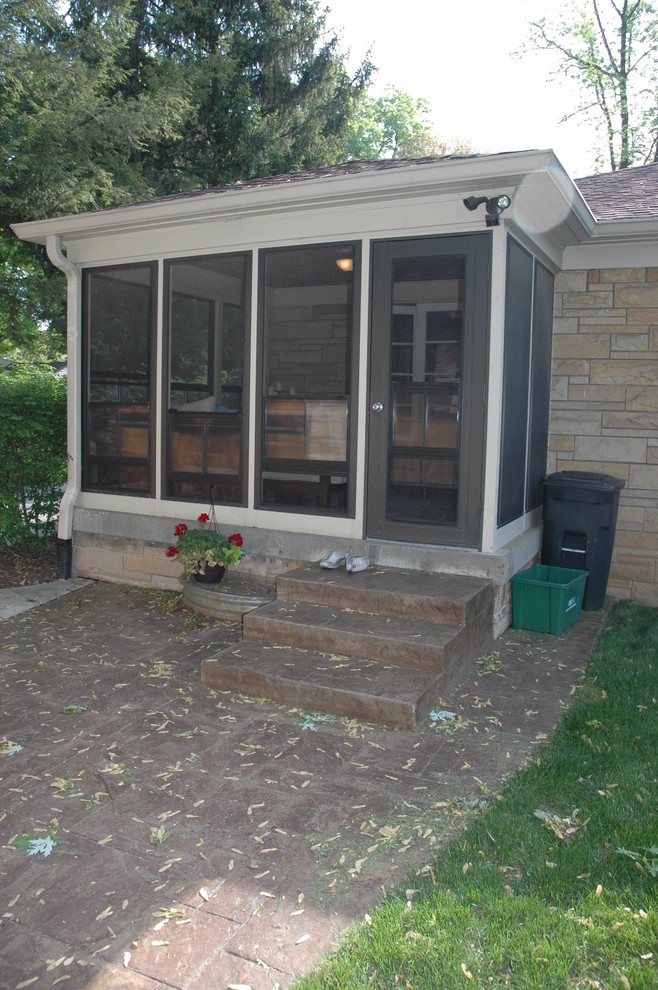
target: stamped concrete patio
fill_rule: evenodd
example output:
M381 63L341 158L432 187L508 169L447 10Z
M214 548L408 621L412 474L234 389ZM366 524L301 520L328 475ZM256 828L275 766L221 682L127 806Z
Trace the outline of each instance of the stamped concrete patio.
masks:
M179 608L179 598L119 585L94 583L0 622L0 988L11 990L33 986L116 990L283 988L329 953L343 933L407 876L431 864L441 845L503 786L505 777L533 756L570 700L603 621L603 613L583 613L577 625L561 638L510 630L415 731L385 729L347 720L336 720L201 687L200 662L240 639L239 625L200 619ZM56 842L49 855L26 853L33 839L47 838L49 828Z

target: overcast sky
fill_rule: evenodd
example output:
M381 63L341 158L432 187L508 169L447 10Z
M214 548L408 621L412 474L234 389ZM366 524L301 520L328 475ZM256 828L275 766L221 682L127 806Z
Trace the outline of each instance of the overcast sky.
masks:
M343 49L351 49L351 64L357 64L370 48L372 60L379 69L372 92L376 94L388 84L428 101L432 107L434 128L443 139L466 138L477 152L489 152L552 148L573 179L596 171L596 136L593 128L580 118L562 125L559 120L577 104L577 94L567 81L548 81L554 62L547 53L536 52L519 58L514 55L528 38L528 23L546 11L545 0L407 0L394 3L389 0L325 0L330 9L327 22L342 37Z

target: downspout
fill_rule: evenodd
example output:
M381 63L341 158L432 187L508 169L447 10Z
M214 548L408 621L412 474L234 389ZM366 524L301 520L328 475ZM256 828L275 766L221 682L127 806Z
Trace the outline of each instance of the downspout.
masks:
M60 505L58 521L57 550L57 574L59 578L69 579L72 573L72 555L73 511L80 491L81 475L81 403L80 399L81 373L80 321L81 317L81 270L63 254L59 235L48 235L46 241L47 254L53 265L65 273L67 280L67 443L68 463L67 484Z

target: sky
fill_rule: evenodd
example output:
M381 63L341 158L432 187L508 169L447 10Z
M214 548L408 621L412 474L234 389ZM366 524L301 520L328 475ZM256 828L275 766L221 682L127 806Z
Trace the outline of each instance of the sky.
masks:
M550 53L538 52L515 56L529 38L529 22L548 10L544 0L399 0L326 0L328 25L341 37L343 50L350 50L349 66L354 67L371 49L371 59L378 69L370 95L377 95L389 84L431 105L434 129L443 140L468 139L476 153L552 148L572 179L596 172L596 130L581 117L563 124L559 121L579 103L574 83L548 79L556 64Z

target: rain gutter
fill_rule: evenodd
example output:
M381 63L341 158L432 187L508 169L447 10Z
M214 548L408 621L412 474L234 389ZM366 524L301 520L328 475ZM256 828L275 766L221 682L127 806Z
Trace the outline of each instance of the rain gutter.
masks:
M70 578L72 570L72 540L74 507L80 492L81 472L81 423L80 380L81 344L80 324L82 279L80 267L68 260L62 250L60 235L50 233L46 239L46 248L48 256L53 265L65 273L67 280L67 439L68 465L67 484L60 504L58 524L57 549L57 572L59 578Z

